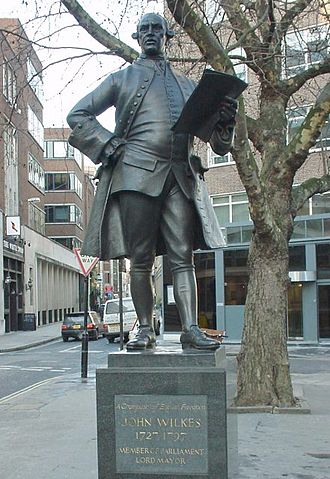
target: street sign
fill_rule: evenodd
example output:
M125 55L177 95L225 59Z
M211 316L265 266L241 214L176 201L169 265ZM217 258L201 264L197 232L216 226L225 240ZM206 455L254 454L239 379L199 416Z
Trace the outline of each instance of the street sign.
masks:
M21 228L20 217L18 216L7 216L6 219L6 235L9 236L20 236Z
M73 250L77 258L80 268L82 272L85 277L88 276L91 271L97 263L99 260L99 258L91 256L85 255L81 255L80 252L80 248L74 248Z

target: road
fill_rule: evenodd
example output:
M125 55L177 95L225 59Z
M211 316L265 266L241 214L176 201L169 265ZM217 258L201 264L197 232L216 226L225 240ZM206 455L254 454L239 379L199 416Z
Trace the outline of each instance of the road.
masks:
M106 367L108 352L119 350L119 344L110 344L104 339L89 343L89 382L81 383L80 375L81 342L64 343L60 341L28 350L0 354L0 418L0 439L1 447L0 464L0 479L97 479L97 473L95 368ZM255 413L238 415L238 445L240 472L234 479L278 479L284 477L290 479L330 479L330 443L329 439L330 419L328 402L330 387L330 348L319 348L313 349L301 348L290 352L291 374L295 386L302 391L311 408L311 414L269 414ZM232 356L227 360L229 382L235 383L236 358Z
M81 342L72 340L67 343L60 340L48 344L30 349L8 353L0 353L0 400L9 396L18 394L35 387L52 378L71 375L79 378L81 369ZM299 348L290 350L290 360L292 377L304 383L307 389L313 375L322 372L328 372L330 368L330 347L322 348ZM89 341L88 372L88 377L94 377L96 368L107 367L107 353L119 350L119 343L109 344L103 337L97 341ZM236 373L236 360L232 357L227 359L228 382L234 384ZM309 379L304 380L307 374ZM324 403L324 409L328 408Z
M79 377L81 369L81 342L73 340L65 343L61 340L44 345L29 349L7 353L0 353L0 400L14 395L21 394L44 383L52 378L71 375ZM106 339L102 338L97 341L89 341L88 367L88 377L94 377L96 368L103 367L107 367L107 356L109 352L119 350L119 343L109 344Z

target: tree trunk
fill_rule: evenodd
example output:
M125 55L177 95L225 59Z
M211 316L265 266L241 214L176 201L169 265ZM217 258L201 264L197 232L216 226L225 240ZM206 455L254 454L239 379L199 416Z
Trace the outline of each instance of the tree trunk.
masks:
M249 259L249 278L248 293L246 302L243 334L241 348L238 358L237 394L235 400L237 406L261 405L284 406L291 406L295 404L290 376L287 347L287 298L288 276L288 242L284 235L279 239L273 236L271 240L260 239L255 232L250 246Z

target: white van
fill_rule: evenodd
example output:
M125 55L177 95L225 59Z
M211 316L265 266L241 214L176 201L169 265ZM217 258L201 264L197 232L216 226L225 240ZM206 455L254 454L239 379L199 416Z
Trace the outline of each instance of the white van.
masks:
M105 304L103 316L104 336L108 339L109 343L113 342L115 338L120 337L120 326L119 303L119 299L113 299L111 300L107 300ZM134 326L137 321L137 316L132 299L131 297L125 297L122 299L123 303L123 328L124 338L126 342L129 336L129 332L133 329Z

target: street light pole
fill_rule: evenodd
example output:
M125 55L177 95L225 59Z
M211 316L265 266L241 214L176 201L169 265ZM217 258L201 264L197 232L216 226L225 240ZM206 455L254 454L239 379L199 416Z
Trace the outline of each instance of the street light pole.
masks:
M82 341L81 364L81 374L82 382L87 382L88 364L88 332L87 328L88 312L88 305L89 303L88 298L89 290L88 286L89 282L89 275L84 277L84 328L82 336Z

